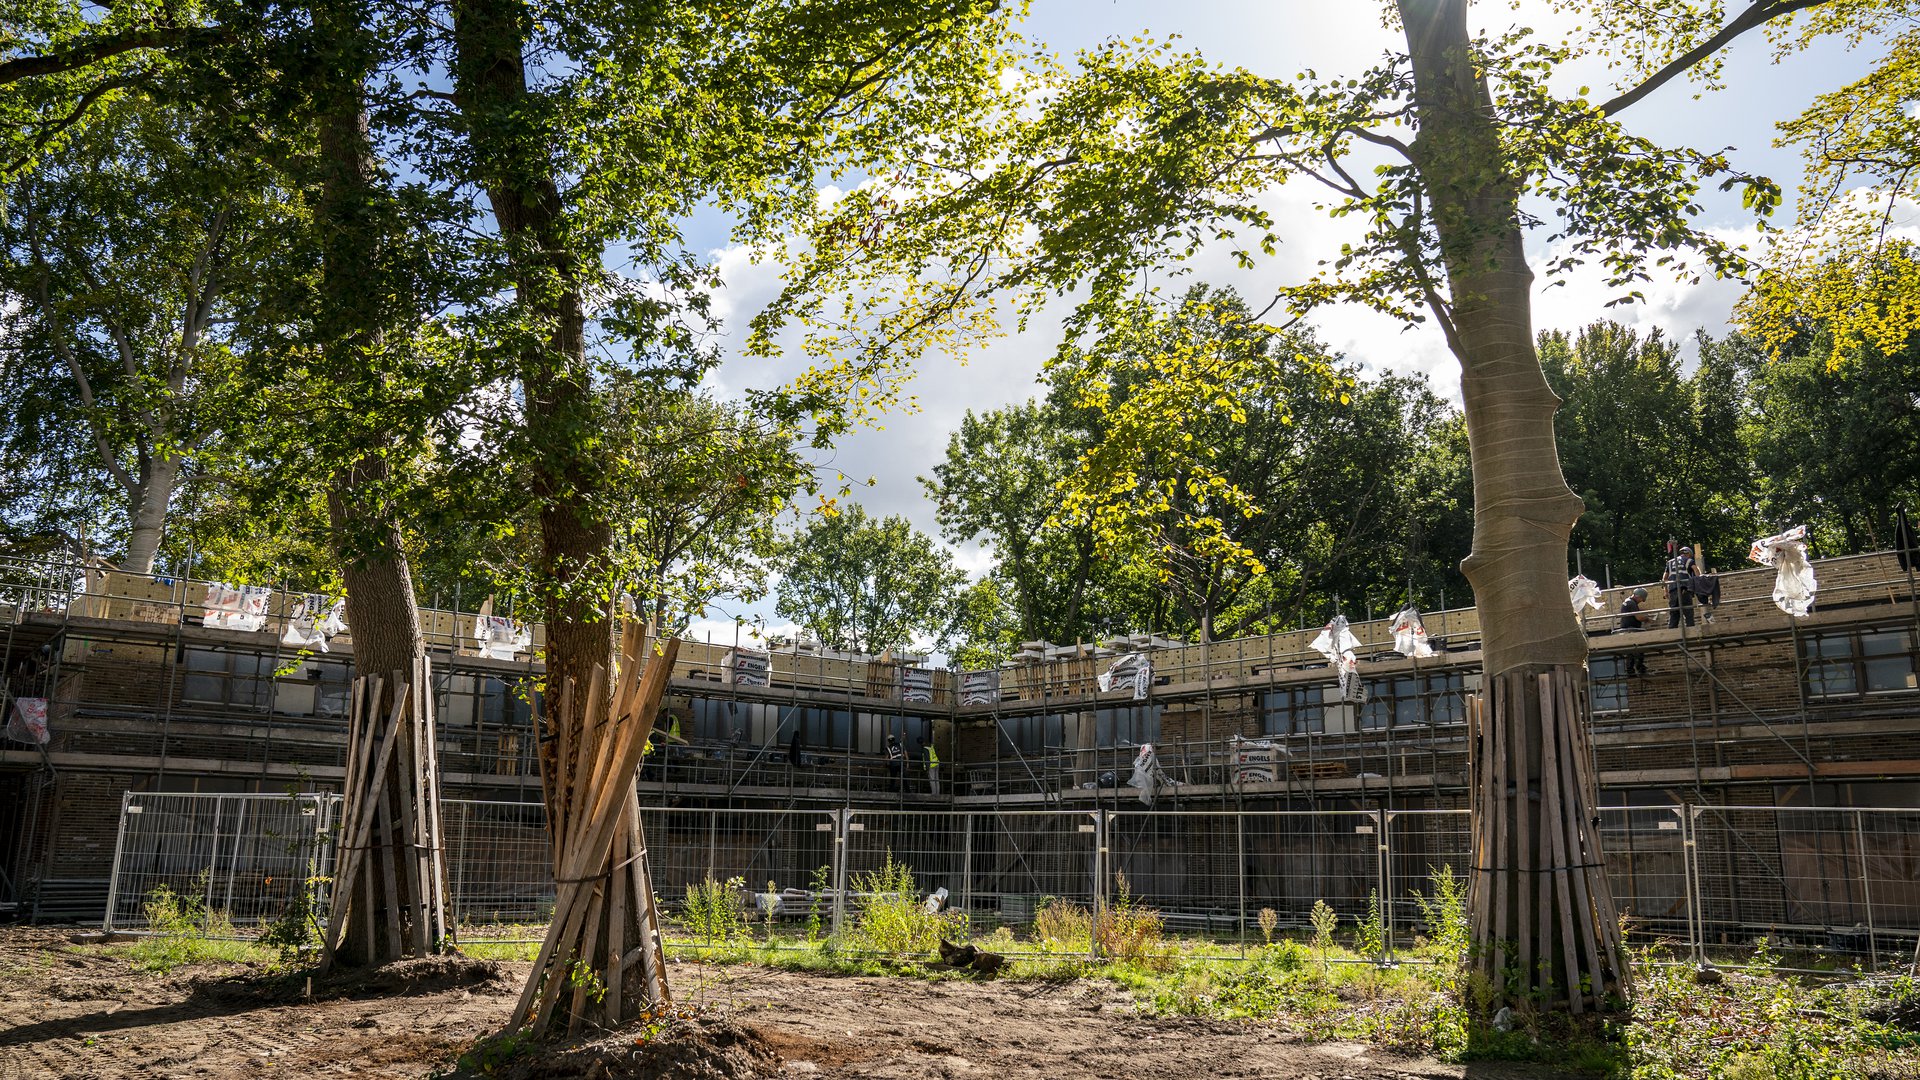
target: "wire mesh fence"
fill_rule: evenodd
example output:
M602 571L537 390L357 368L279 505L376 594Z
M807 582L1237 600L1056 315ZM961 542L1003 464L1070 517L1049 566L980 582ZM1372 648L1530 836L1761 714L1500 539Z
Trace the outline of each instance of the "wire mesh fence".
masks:
M1230 953L1255 934L1306 927L1317 904L1326 903L1348 927L1370 920L1379 928L1383 960L1426 933L1432 898L1444 874L1463 886L1471 863L1465 811L1248 811L705 809L655 807L642 809L656 888L675 931L699 886L712 882L738 901L740 918L773 926L806 918L837 930L891 871L911 878L915 900L936 895L976 927L1031 927L1049 903L1070 903L1089 910L1124 901L1156 910L1167 930L1199 949ZM1920 932L1920 809L1677 806L1607 807L1600 822L1610 881L1633 942L1672 944L1696 959L1748 947L1762 935L1775 946L1875 965L1912 959ZM182 905L242 930L271 922L302 897L324 901L339 810L337 795L126 794L108 899L107 929L144 929ZM535 803L444 800L450 911L464 934L531 938L551 913L554 894L543 808Z
M124 795L104 927L139 927L175 918L205 915L234 926L256 926L277 917L301 900L323 895L331 874L334 826L340 799L328 793L279 796L130 792Z

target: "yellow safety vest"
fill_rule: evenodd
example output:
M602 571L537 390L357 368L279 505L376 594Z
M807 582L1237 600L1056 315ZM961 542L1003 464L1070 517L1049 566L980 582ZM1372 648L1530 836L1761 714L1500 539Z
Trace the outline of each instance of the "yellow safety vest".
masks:
M939 759L936 751L932 744L929 744L927 748L927 761L929 770L939 767Z

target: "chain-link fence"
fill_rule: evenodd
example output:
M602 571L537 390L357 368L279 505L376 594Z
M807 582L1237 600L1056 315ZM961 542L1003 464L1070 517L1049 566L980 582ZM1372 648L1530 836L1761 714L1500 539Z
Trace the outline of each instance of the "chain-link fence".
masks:
M1031 925L1048 902L1096 908L1125 898L1159 912L1167 929L1204 947L1244 945L1264 921L1283 930L1307 926L1315 904L1325 902L1347 922L1377 916L1388 955L1421 934L1436 875L1449 870L1463 886L1470 866L1468 818L1464 811L1338 811L1168 812L1051 809L1022 811L648 808L642 810L657 893L675 914L692 885L734 881L745 913L768 922L809 918L837 927L888 864L910 875L920 895L939 892L977 927ZM1920 809L1820 809L1683 805L1606 808L1600 822L1614 893L1634 941L1666 941L1696 956L1750 946L1755 939L1874 964L1912 958L1920 931ZM161 889L240 928L273 920L302 894L324 900L339 796L128 794L124 802L109 897L108 929L146 928ZM451 911L468 934L528 936L552 911L551 848L540 804L447 800L442 805Z

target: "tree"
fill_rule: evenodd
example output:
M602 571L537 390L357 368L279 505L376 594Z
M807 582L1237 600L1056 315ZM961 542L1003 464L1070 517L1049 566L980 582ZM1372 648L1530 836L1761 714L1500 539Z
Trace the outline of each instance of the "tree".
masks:
M608 447L595 433L602 388L591 352L595 339L628 352L628 364L667 384L691 385L703 371L696 339L706 323L711 267L682 240L682 219L707 204L738 214L742 239L781 246L818 216L817 179L881 171L926 153L972 122L981 88L997 81L1006 26L994 0L956 0L938 5L821 0L804 4L532 5L516 0L457 0L446 46L453 86L447 108L428 117L457 152L433 167L483 191L496 228L500 285L513 296L486 331L520 387L509 450L526 465L541 543L534 581L547 629L547 676L558 686L593 686L593 672L612 667L608 618L620 579L605 466ZM777 402L776 417L796 428L804 418L823 442L861 413L854 397L875 407L893 396L871 386L939 333L939 319L916 319L892 333L887 347L818 366ZM631 1015L630 1003L611 993L572 1017L612 1023ZM591 704L584 692L564 697L568 713L547 718L565 733L582 728ZM645 277L609 275L604 260L616 244ZM784 307L756 319L756 342L771 349ZM594 971L617 972L624 958L603 953L579 959ZM642 913L631 933L602 934L599 941L641 940ZM648 990L664 994L664 973Z
M1692 378L1682 374L1679 347L1656 331L1644 338L1616 322L1596 322L1578 333L1542 332L1537 347L1550 384L1562 401L1555 423L1569 484L1586 506L1573 540L1593 556L1589 568L1595 577L1602 558L1611 563L1617 581L1653 582L1663 570L1666 540L1701 541L1713 565L1724 566L1744 557L1753 524L1734 417L1742 406L1736 387L1710 385L1717 370L1704 364Z
M319 239L316 338L332 388L366 395L368 430L343 422L326 444L341 469L331 512L349 564L349 616L382 662L418 641L398 603L407 575L397 512L416 484L410 466L455 411L486 436L475 447L446 443L524 474L540 543L531 588L548 628L548 674L559 686L586 686L612 662L608 621L625 574L617 557L601 420L607 358L683 389L701 377L712 265L681 236L686 216L706 207L737 215L740 241L778 250L822 218L817 183L884 173L899 163L930 160L972 127L1000 83L1007 19L996 0L954 0L941 4L823 0L797 4L528 4L515 0L461 0L437 23L347 0L296 6L208 4L96 16L64 2L18 14L0 80L29 90L6 101L23 161L51 145L101 97L170 65L228 76L198 86L222 104L255 91L311 125L320 151L284 164L311 169ZM939 296L891 319L884 347L830 356L785 393L767 397L768 415L822 443L895 398L889 376L930 343L976 330L947 318ZM821 315L818 305L783 303L754 321L755 345L775 351L780 326ZM425 273L448 238L460 240L461 295L449 296ZM581 727L591 702L585 694L549 698L568 706L546 720L565 733ZM352 612L358 595L393 614L391 635ZM598 1023L630 1015L627 1001L584 1006ZM618 970L621 956L581 958L598 971ZM358 282L345 276L349 254L371 270ZM455 372L433 362L455 354L476 367ZM476 192L492 221L473 219ZM403 266L407 240L424 250ZM610 257L632 272L608 272Z
M605 481L616 504L613 516L615 558L633 574L630 592L660 625L670 625L702 610L719 597L753 599L764 593L764 559L774 549L774 519L797 492L812 485L813 475L799 456L794 433L753 412L748 404L720 401L700 391L662 391L640 383L609 394L610 474Z
M1872 0L1753 4L1745 19L1773 21L1784 9L1811 8L1798 25L1769 27L1778 56L1828 37L1847 41L1849 45L1878 44L1885 50L1862 78L1818 95L1802 114L1778 124L1781 145L1801 147L1806 164L1794 226L1767 236L1763 270L1736 312L1743 330L1775 356L1800 346L1801 329L1810 321L1823 325L1828 362L1837 366L1860 355L1901 353L1920 322L1920 269L1914 248L1899 237L1898 223L1920 193L1920 177L1912 167L1920 146L1911 106L1920 93L1920 30L1908 5Z
M1292 319L1341 301L1438 328L1460 365L1476 507L1472 551L1462 564L1479 608L1490 709L1472 760L1483 769L1500 756L1506 784L1483 771L1472 901L1477 965L1504 1001L1564 1001L1574 1010L1608 1006L1629 989L1606 882L1590 870L1600 859L1587 786L1546 766L1583 761L1585 636L1566 602L1569 536L1582 507L1563 479L1552 426L1556 401L1534 350L1526 230L1551 220L1561 247L1550 274L1593 259L1627 298L1647 274L1689 255L1684 273L1738 273L1748 266L1738 250L1694 225L1700 185L1718 182L1764 213L1779 201L1777 184L1734 171L1724 155L1659 146L1626 130L1620 115L1675 78L1713 78L1720 49L1745 33L1783 21L1819 0L1755 0L1728 14L1720 4L1599 0L1572 3L1595 29L1579 45L1615 59L1628 81L1609 99L1560 92L1552 82L1576 47L1543 42L1525 29L1489 38L1470 31L1467 0L1399 0L1388 10L1407 47L1357 77L1277 79L1219 68L1156 43L1115 40L1078 57L1078 71L1036 73L991 150L839 205L851 223L881 217L896 235L893 274L1023 294L1024 310L1079 288L1069 339L1119 325L1145 277L1214 243L1253 266L1281 240L1260 194L1292 179L1326 188L1328 213L1357 223L1354 235L1307 280L1278 289L1273 306ZM1571 884L1534 872L1546 866L1575 867L1585 890L1562 907L1534 896L1533 883ZM851 241L810 254L801 275L828 273L848 257ZM1835 19L1885 11L1893 5L1834 3ZM1197 392L1214 385L1204 365L1190 368ZM870 267L849 277L872 286L883 273Z
M943 535L954 544L983 540L997 559L992 574L969 592L971 617L963 637L977 658L1011 654L1021 641L1083 642L1108 632L1167 625L1164 616L1155 623L1151 574L1132 553L1101 545L1091 522L1058 518L1058 488L1074 473L1079 458L1094 437L1089 412L1074 409L1056 389L1045 398L981 414L968 413L948 441L945 458L921 484L933 500Z
M957 595L967 580L944 550L900 516L873 519L856 503L818 518L788 540L774 562L779 574L777 613L798 623L830 647L871 654L924 642L945 643L955 623Z
M1414 461L1453 412L1417 378L1390 375L1369 379L1300 331L1278 332L1255 322L1236 292L1196 286L1163 316L1147 301L1129 306L1125 325L1056 364L1051 375L1066 394L1106 423L1081 451L1081 468L1062 483L1067 514L1092 524L1103 542L1146 550L1180 619L1160 625L1210 640L1257 623L1262 606L1295 613L1341 598L1364 607L1376 592L1384 604L1408 600L1429 497L1447 488L1416 489ZM1178 414L1181 423L1170 428L1163 418Z
M1823 318L1804 319L1802 334L1774 355L1761 343L1741 335L1703 343L1703 369L1710 361L1737 368L1749 401L1739 434L1751 459L1760 517L1756 529L1766 533L1804 523L1827 553L1855 552L1891 545L1894 511L1903 505L1920 510L1920 484L1912 467L1916 445L1920 447L1920 401L1914 394L1920 383L1920 337L1890 354L1864 342L1845 353L1837 366L1832 363L1834 329Z
M123 509L112 531L124 544L120 567L139 574L151 571L183 464L204 449L239 412L230 349L249 313L232 299L251 299L294 210L264 169L226 159L192 113L138 97L122 97L100 108L91 122L10 189L9 212L0 223L0 288L23 301L8 340L14 370L60 371L65 377L39 380L47 415L86 432L91 451L77 460L60 444L46 448L68 469L84 463L109 477ZM23 413L38 406L18 400Z

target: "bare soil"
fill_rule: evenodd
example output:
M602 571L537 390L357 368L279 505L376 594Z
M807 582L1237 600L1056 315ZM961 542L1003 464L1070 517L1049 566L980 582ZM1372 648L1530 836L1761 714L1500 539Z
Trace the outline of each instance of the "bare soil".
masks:
M956 1078L960 1080L1295 1077L1307 1080L1474 1077L1495 1080L1542 1075L1538 1067L1484 1064L1456 1065L1398 1057L1359 1045L1297 1043L1278 1025L1142 1016L1122 989L1100 980L1059 983L852 978L764 969L676 964L671 976L684 1014L647 1039L631 1031L517 1058L500 1072L510 1078L747 1080L865 1078ZM304 978L271 978L237 965L198 965L162 975L134 972L125 959L73 944L69 932L0 928L0 1077L187 1078L254 1076L420 1078L450 1073L460 1055L504 1023L526 973L526 965L430 959L324 981L309 988Z

